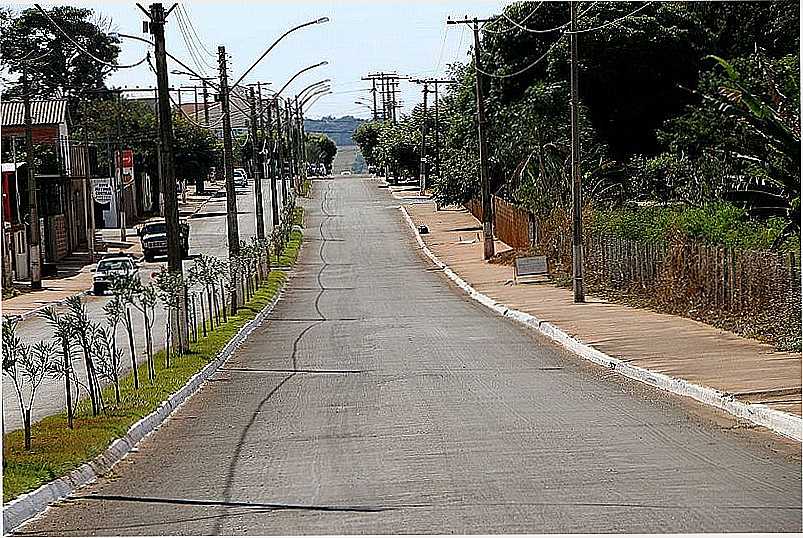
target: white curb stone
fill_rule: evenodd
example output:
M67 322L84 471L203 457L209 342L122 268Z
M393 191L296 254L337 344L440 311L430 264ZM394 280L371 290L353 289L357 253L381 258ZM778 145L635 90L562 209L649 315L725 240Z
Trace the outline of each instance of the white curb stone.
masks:
M256 317L244 325L211 362L190 378L185 385L160 404L157 409L130 427L125 436L112 442L106 450L91 461L82 465L67 475L43 485L30 493L24 494L3 506L3 533L7 534L30 519L42 514L54 503L65 498L79 488L94 481L109 470L135 448L137 444L164 423L166 419L200 388L203 383L229 358L236 349L248 336L270 314L281 297L287 280L270 303L258 313Z
M627 363L614 358L571 336L553 324L543 321L528 313L508 308L476 290L436 257L423 241L405 207L400 208L419 245L427 256L459 287L473 299L503 316L510 318L545 335L580 357L615 371L624 376L680 396L690 397L702 403L722 410L732 415L749 421L800 442L803 438L803 418L771 408L765 405L744 403L727 394L712 388L695 384L679 378L675 378Z

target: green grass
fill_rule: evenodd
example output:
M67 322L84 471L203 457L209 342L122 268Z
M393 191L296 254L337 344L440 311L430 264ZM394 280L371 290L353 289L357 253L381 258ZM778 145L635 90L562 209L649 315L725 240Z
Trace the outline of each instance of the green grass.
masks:
M88 399L80 402L74 430L68 430L66 412L47 417L32 426L32 451L24 451L23 432L19 430L6 434L3 439L3 502L7 502L71 471L103 452L116 439L122 437L133 424L156 409L160 403L182 387L199 370L214 359L216 355L237 332L242 327L270 303L288 276L284 271L271 271L268 278L251 299L233 316L228 316L228 321L191 345L188 354L171 357L171 368L165 368L163 351L157 352L154 358L157 370L156 380L152 383L147 380L147 363L140 364L138 368L140 387L136 392L133 387L133 376L131 371L121 379L121 401L119 405L115 403L113 386L104 388L103 397L107 405L105 412L92 418ZM301 245L302 233L295 231L279 263L289 266L295 262ZM299 209L295 219L302 218Z

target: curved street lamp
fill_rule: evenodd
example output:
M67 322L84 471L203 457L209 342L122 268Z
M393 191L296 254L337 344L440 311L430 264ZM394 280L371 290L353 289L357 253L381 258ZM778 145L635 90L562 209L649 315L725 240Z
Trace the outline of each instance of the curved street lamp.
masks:
M233 88L237 86L253 69L281 40L291 33L307 26L329 22L329 17L322 17L315 20L307 22L290 29L280 36L243 74L231 87Z
M322 85L327 83L331 81L331 79L327 78L309 85L296 94L299 99L303 99L305 92L314 88Z
M312 100L307 107L307 110L312 107L319 98L325 95L328 95L332 93L331 91L325 91L327 92L322 92L317 94Z
M328 65L328 61L324 60L324 61L306 67L300 70L295 74L276 92L275 97L279 97L284 90L299 76L305 72L314 68L322 66Z

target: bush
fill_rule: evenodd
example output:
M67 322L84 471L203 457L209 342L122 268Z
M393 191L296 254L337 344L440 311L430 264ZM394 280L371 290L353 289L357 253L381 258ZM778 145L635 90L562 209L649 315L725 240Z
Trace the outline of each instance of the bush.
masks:
M734 248L757 250L769 249L784 227L784 221L780 218L772 218L765 220L750 220L745 210L728 203L720 202L697 207L681 206L665 206L631 207L593 211L589 231L631 240L666 241L679 238ZM799 238L792 238L782 246L782 250L799 252Z

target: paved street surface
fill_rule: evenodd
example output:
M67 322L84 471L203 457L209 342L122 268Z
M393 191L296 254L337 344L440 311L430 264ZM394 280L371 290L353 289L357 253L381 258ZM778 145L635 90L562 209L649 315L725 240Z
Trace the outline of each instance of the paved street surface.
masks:
M352 176L317 182L309 207L305 244L297 270L270 321L255 331L229 362L176 415L105 478L21 529L20 534L277 534L645 532L801 531L801 472L798 452L768 434L732 428L733 423L581 362L529 332L469 301L421 258L392 198L371 179Z
M213 199L188 221L190 225L190 256L204 253L208 255L226 257L228 252L226 229L226 199L224 195ZM61 411L65 408L64 384L62 380L45 379L37 394L32 416L33 422ZM249 188L237 189L239 230L241 238L246 239L255 234L253 180L249 180ZM3 375L3 432L22 428L22 421L12 383L7 377ZM21 321L17 328L18 334L27 342L32 344L52 334L52 330L44 319L37 316ZM110 299L111 295L101 296L88 295L83 298L90 319L106 323L103 307ZM135 345L140 363L146 359L145 352L144 322L140 313L132 308L132 319L134 323ZM164 340L165 310L159 305L156 310L156 317L153 328L155 350L162 349ZM122 351L124 371L131 370L127 334L122 324L118 329L117 342ZM154 263L140 263L140 274L143 282L150 280L150 274L166 264L166 258L157 258ZM263 180L263 191L267 232L271 230L270 195L269 182ZM81 380L85 375L85 366L78 353L73 364ZM185 271L193 264L192 258L184 261ZM57 307L58 312L66 311L65 307ZM139 241L134 235L130 240ZM279 188L279 200L282 195Z

